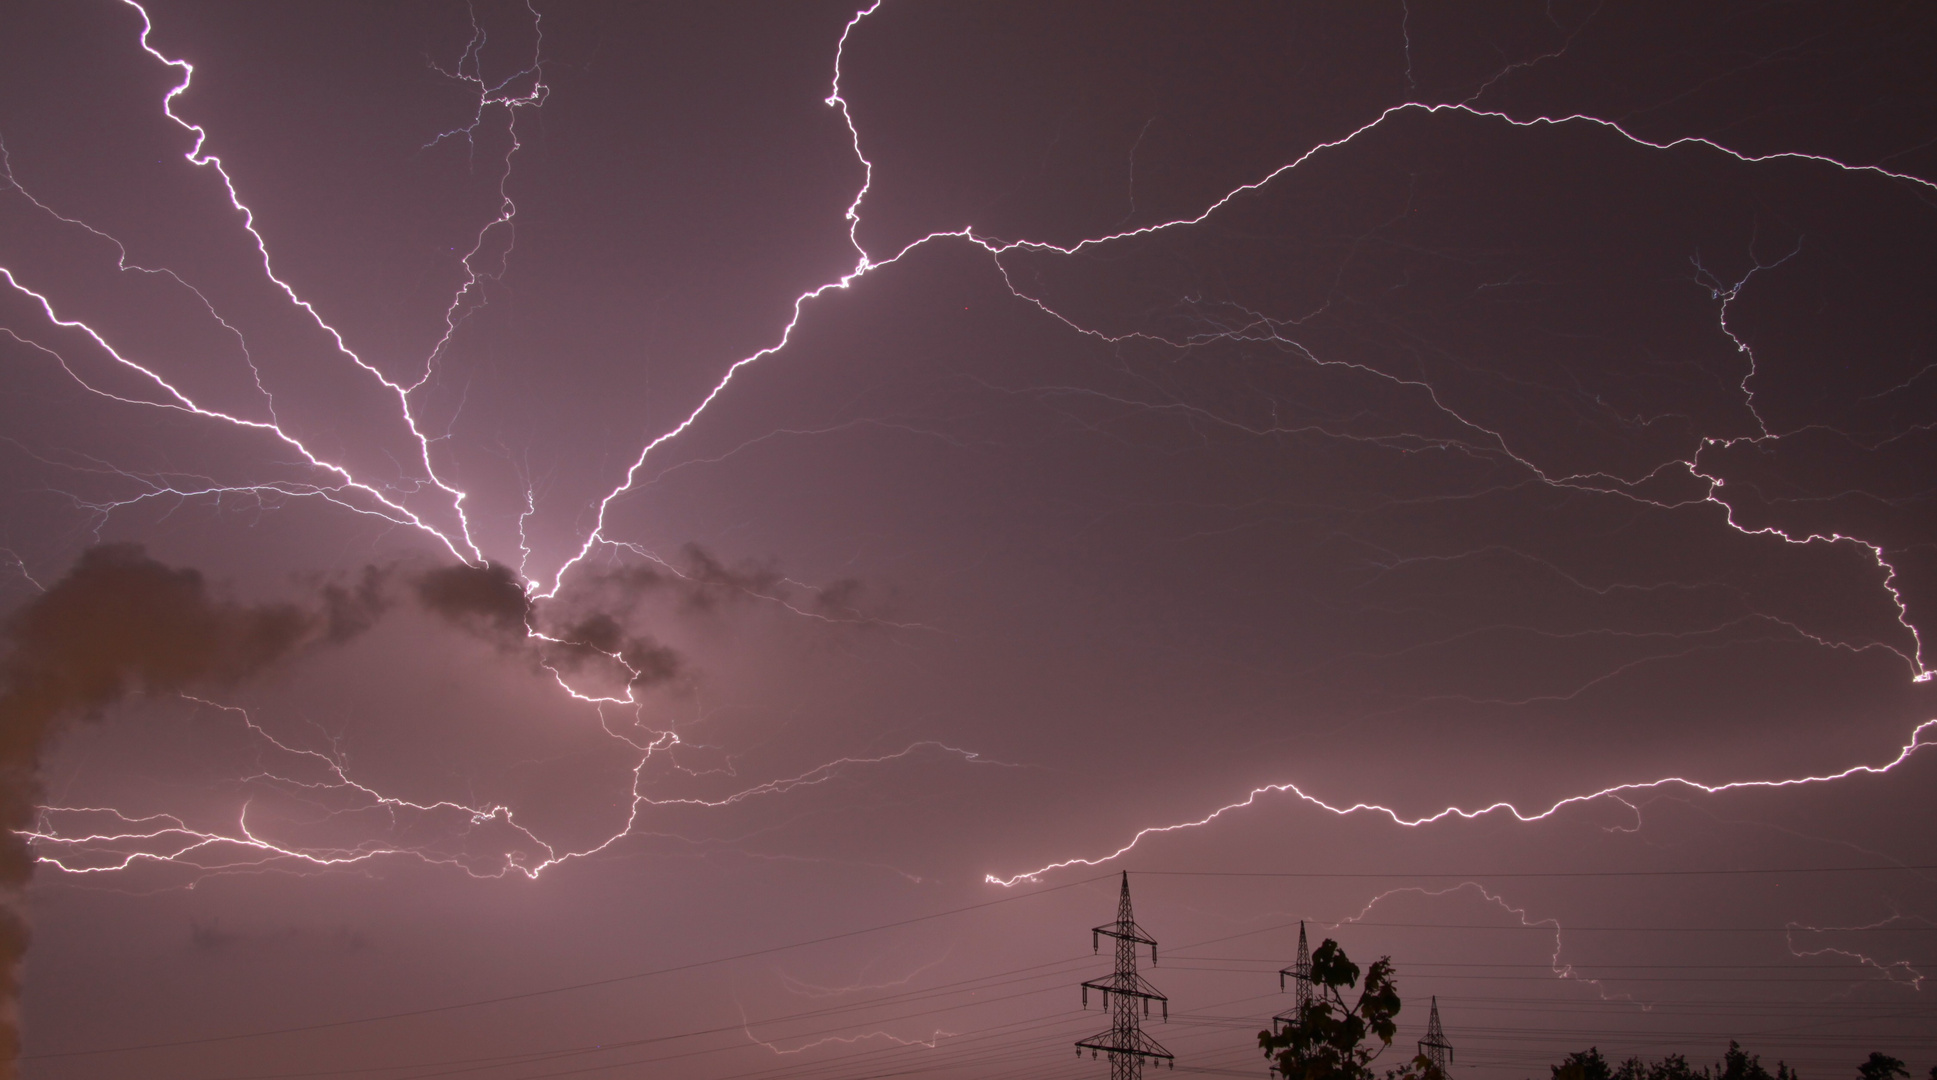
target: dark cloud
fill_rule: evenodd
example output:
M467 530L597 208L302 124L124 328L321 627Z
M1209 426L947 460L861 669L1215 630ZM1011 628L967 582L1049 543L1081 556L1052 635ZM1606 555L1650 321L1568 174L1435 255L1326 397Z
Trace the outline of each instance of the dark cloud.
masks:
M233 687L314 644L342 645L371 628L394 606L395 567L366 566L351 581L312 581L313 602L240 604L214 596L200 571L163 565L136 544L110 544L86 550L68 574L7 619L0 640L0 890L6 894L0 929L0 1062L17 1053L18 1035L13 1016L19 965L30 935L18 900L33 871L34 854L22 833L30 827L41 793L38 771L43 751L62 723L98 713L126 696ZM619 663L624 683L635 688L667 684L686 674L679 652L629 624L640 622L642 599L662 592L674 597L682 611L710 611L736 599L782 596L790 587L777 568L749 561L732 566L696 545L686 545L679 567L626 566L586 576L570 595L542 604L533 601L515 570L497 563L435 567L409 577L420 606L448 624L547 667L571 673ZM844 582L816 594L819 606L848 608L860 586ZM197 948L220 949L227 940L218 930L196 931Z
M644 594L658 590L672 578L646 567L624 567L594 576L595 589L577 589L570 595L541 607L528 596L513 569L491 562L483 566L457 565L422 572L413 581L420 605L443 620L510 651L526 654L535 664L572 672L616 660L627 669L626 682L635 688L669 682L685 669L676 651L625 625ZM689 583L689 595L709 586Z
M532 604L514 570L497 563L488 563L483 566L460 565L438 568L419 575L415 580L416 597L426 609L459 626L512 641L523 640L531 626Z
M343 925L327 929L308 928L291 925L275 929L240 931L225 928L217 921L203 922L190 920L189 945L194 954L211 957L240 952L254 953L300 949L349 955L363 951L370 945L369 938L362 932Z
M366 566L354 584L326 583L318 590L324 605L325 629L324 638L331 643L342 643L368 630L390 609L392 601L386 590L391 573L391 569Z
M232 684L283 657L317 629L318 617L289 603L244 607L212 599L199 571L172 568L150 558L140 546L116 544L89 549L67 576L15 615L6 628L7 655L0 665L7 687L0 701L0 752L6 760L33 763L46 725L62 714L95 711L134 691L168 692L200 684Z
M278 591L314 617L303 644L245 687L260 733L231 713L112 705L114 727L69 728L43 767L61 803L240 827L312 853L422 849L331 870L271 858L268 873L201 869L259 855L210 845L182 861L92 872L138 844L37 843L29 1014L36 1055L206 1038L409 1010L737 953L1001 898L1015 902L774 957L805 983L852 990L857 1012L779 1026L803 1008L765 962L314 1037L39 1059L31 1072L82 1080L316 1073L726 1027L717 1054L635 1065L665 1079L913 1060L940 1080L1008 1069L1099 1076L1035 1026L1047 997L903 1016L901 992L999 974L1075 951L1115 907L1116 869L1175 872L1132 883L1166 965L1149 974L1183 1011L1274 993L1300 917L1327 923L1356 958L1393 954L1417 1026L1434 992L1471 1080L1519 1080L1595 1040L1716 1056L1730 1027L1769 1057L1844 1078L1871 1049L1915 1060L1936 914L1922 871L1772 877L1702 871L1937 863L1937 753L1921 749L1887 774L1718 795L1681 787L1569 806L1537 822L1334 816L1276 785L1411 816L1510 800L1526 812L1622 782L1794 778L1882 764L1937 710L1937 4L148 4L150 45L195 66L171 111L204 131L255 212L254 234L212 165L194 166L163 97L187 75L142 49L143 18L124 4L11 4L0 40L0 658L7 614L60 577L91 527L130 538L219 577L278 582L300 567L349 572ZM1256 1051L1208 1025L1156 1031L1185 1067L1217 1068ZM377 944L353 972L317 951L247 943L365 923ZM1251 973L1169 965L1192 941L1224 940ZM644 681L640 708L590 708L555 691L555 672L588 697ZM1000 892L983 877L1135 848ZM595 848L536 885L479 879ZM112 818L47 812L68 840L107 831ZM222 958L182 971L189 918ZM367 799L505 808L486 820ZM306 652L395 617L328 659Z
M731 567L696 543L687 543L682 549L685 564L680 579L685 605L694 610L710 610L725 601L748 597L774 597L785 585L785 577L774 566L748 560Z

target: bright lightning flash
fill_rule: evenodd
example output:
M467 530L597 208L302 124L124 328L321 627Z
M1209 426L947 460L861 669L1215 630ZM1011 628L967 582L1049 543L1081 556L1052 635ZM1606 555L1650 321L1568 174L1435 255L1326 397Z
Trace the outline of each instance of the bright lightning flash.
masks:
M153 24L138 0L124 0L141 18L140 48L181 78L163 97L161 112L194 140L185 158L217 179L258 257L262 275L332 343L335 353L394 400L397 424L415 446L417 475L401 487L367 479L315 450L277 419L274 399L256 372L261 408L247 415L202 406L158 368L113 345L108 335L73 317L25 272L0 265L0 278L46 319L39 330L0 329L52 358L78 385L118 405L174 411L263 436L301 459L313 478L244 484L148 478L132 498L92 504L101 515L151 498L311 498L419 531L458 560L475 565L486 561L465 508L467 494L439 471L413 402L464 321L483 301L481 288L506 273L513 245L517 209L506 188L519 149L519 116L547 101L541 17L530 7L536 41L530 59L505 79L493 81L483 74L484 31L478 25L449 77L475 94L471 121L430 141L471 140L485 124L501 124L509 146L498 166L498 207L458 263L462 279L445 310L444 334L408 376L392 375L364 357L278 273L269 242L221 159L205 151L208 133L174 111L196 70L188 61L166 57L149 42ZM1724 496L1724 479L1702 465L1702 451L1725 449L1743 440L1704 439L1691 455L1637 476L1551 474L1513 447L1507 436L1458 414L1427 381L1401 378L1352 361L1320 357L1288 336L1292 324L1258 314L1183 342L1142 334L1113 336L1083 325L1017 284L1004 257L1017 253L1056 257L1205 223L1235 200L1263 189L1318 156L1343 148L1402 115L1459 116L1516 129L1573 125L1654 152L1688 148L1752 165L1784 161L1937 191L1937 183L1905 173L1801 151L1750 155L1703 136L1649 141L1613 120L1580 114L1523 116L1477 106L1479 94L1460 102L1407 101L1384 109L1342 137L1318 144L1186 217L1059 245L981 236L969 227L933 232L882 258L869 254L858 233L874 170L841 88L841 66L852 36L880 6L879 0L852 15L836 44L828 106L839 110L865 178L845 213L855 260L850 270L799 295L773 343L732 362L688 415L641 447L617 485L598 502L579 548L550 574L548 586L527 572L527 591L536 602L555 598L572 572L599 548L645 554L638 545L608 535L608 510L639 484L652 453L692 428L744 370L785 351L807 308L926 245L958 242L986 252L1016 298L1080 334L1112 341L1136 336L1180 348L1210 340L1277 341L1318 367L1346 369L1418 393L1466 434L1460 444L1509 459L1533 482L1674 510L1644 494L1643 484L1666 470L1678 470L1707 488L1703 497L1728 529L1785 543L1847 545L1875 564L1905 636L1903 647L1883 644L1903 658L1914 681L1930 682L1933 672L1883 546L1860 536L1742 526ZM279 845L256 834L244 808L231 832L199 831L170 816L127 817L114 810L48 807L35 837L44 863L73 873L104 873L150 860L194 862L213 872L279 863L337 867L395 854L458 861L401 846L374 844L320 852ZM974 753L927 743L875 758L844 758L716 800L653 799L639 787L645 762L679 744L671 730L636 738L606 729L637 752L630 815L612 838L584 851L560 851L524 830L509 807L412 802L382 794L351 779L337 758L281 743L237 710L252 736L323 771L320 781L275 778L275 784L332 792L394 817L448 815L474 828L494 823L522 839L530 852L475 873L534 875L562 861L601 850L630 833L643 809L668 804L718 806L820 783L844 767L895 761L926 745L974 762ZM1266 785L1193 821L1145 828L1109 855L1067 859L988 882L1009 887L1065 867L1097 865L1125 854L1147 836L1201 827L1272 794L1288 793L1334 814L1374 813L1405 827L1506 812L1521 822L1538 821L1574 804L1670 787L1708 792L1818 784L1890 771L1930 742L1934 719L1916 727L1895 760L1811 776L1707 784L1678 776L1611 786L1528 813L1507 802L1410 818L1376 804L1332 805L1289 783ZM169 275L233 332L204 294L172 271L131 265L121 243L29 194L7 169L4 190L120 249L120 270ZM61 349L92 349L135 378L145 396L118 394L87 381ZM1753 415L1754 353L1728 328L1728 311L1747 281L1712 284L1723 326L1749 364L1740 388ZM604 696L582 692L553 670L563 692L595 708L640 706L631 694ZM104 820L109 830L71 834L56 827L61 820ZM123 850L120 860L73 859L64 852ZM1787 437L1765 425L1748 442L1767 445ZM529 499L518 521L518 536L536 508Z

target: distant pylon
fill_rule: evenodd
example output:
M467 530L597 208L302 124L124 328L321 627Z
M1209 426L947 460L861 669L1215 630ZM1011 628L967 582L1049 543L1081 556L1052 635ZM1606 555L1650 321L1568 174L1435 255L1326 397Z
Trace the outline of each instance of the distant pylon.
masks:
M1301 920L1296 958L1294 964L1280 971L1281 993L1287 976L1294 980L1295 997L1292 1009L1273 1017L1274 1030L1299 1019L1313 999L1310 956L1304 921Z
M1089 990L1096 989L1103 994L1103 1007L1112 1013L1111 1029L1076 1043L1078 1057L1084 1048L1091 1049L1093 1058L1100 1052L1109 1055L1111 1080L1140 1080L1145 1058L1169 1062L1174 1069L1174 1056L1155 1040L1141 1033L1139 1003L1143 1017L1147 1017L1151 1000L1162 1004L1163 1017L1167 1022L1167 999L1137 973L1137 945L1150 945L1153 965L1157 962L1156 943L1133 919L1127 873L1123 875L1117 921L1093 928L1093 951L1100 949L1100 936L1110 936L1116 941L1114 974L1082 983L1082 1001L1087 1009Z
M1418 1043L1420 1055L1429 1059L1434 1077L1441 1078L1445 1077L1452 1058L1453 1047L1446 1039L1438 1014L1435 995L1432 1000L1427 1036Z

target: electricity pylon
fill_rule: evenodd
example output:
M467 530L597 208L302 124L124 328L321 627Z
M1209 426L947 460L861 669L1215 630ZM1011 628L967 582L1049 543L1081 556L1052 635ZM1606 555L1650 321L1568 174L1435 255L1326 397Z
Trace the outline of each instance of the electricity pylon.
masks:
M1294 979L1294 1007L1273 1017L1274 1030L1300 1020L1313 999L1313 990L1310 955L1304 921L1301 919L1297 953L1294 965L1280 970L1281 993L1287 977Z
M1418 1043L1420 1055L1427 1058L1430 1063L1434 1080L1446 1077L1447 1069L1451 1062L1453 1047L1446 1039L1438 1014L1435 995L1432 1000L1427 1036Z
M1112 975L1082 983L1082 1000L1086 1009L1091 988L1103 994L1103 1007L1112 1013L1112 1028L1075 1044L1078 1057L1084 1048L1091 1049L1093 1058L1100 1052L1109 1054L1111 1080L1140 1080L1145 1059L1167 1062L1174 1068L1174 1055L1141 1031L1140 1019L1148 1016L1152 1000L1161 1003L1163 1019L1167 1021L1167 998L1137 973L1137 946L1150 945L1153 966L1157 961L1155 941L1134 921L1126 871L1122 881L1117 921L1093 928L1093 951L1100 951L1100 938L1107 935L1115 940L1115 970Z

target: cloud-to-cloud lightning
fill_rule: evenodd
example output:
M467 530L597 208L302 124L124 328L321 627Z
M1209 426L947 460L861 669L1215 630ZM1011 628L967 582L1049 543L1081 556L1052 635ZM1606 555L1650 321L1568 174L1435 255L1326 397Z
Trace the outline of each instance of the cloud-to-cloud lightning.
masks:
M509 139L497 185L500 204L461 259L462 279L445 312L445 334L409 377L393 376L359 355L318 309L279 276L269 243L220 158L206 152L207 132L174 111L195 73L189 61L166 57L149 42L153 24L137 0L124 0L142 16L141 50L181 75L162 100L162 112L194 140L186 159L216 176L260 259L262 273L333 342L336 353L387 392L396 405L396 423L415 442L424 489L438 493L436 512L315 452L278 422L266 391L263 417L243 416L202 406L158 370L116 348L104 333L61 313L61 305L14 268L0 267L8 286L37 305L51 327L79 335L154 391L151 398L129 398L92 386L60 357L60 347L17 329L7 332L55 357L81 385L115 402L177 411L263 433L299 455L320 477L314 482L183 488L158 484L150 495L203 496L230 492L316 498L418 530L460 562L480 567L488 562L466 511L466 493L439 470L411 396L426 383L456 329L479 301L481 283L504 275L505 265L477 266L486 250L510 251L509 241L495 248L486 238L514 228L516 209L506 186L518 140L518 114L546 102L541 33L531 59L509 78L492 83L477 60L484 39L478 28L450 76L474 91L476 107L471 123L436 137L471 139L492 109L500 111ZM1086 325L1019 284L1005 259L1016 254L1064 257L1209 222L1236 201L1263 190L1324 155L1352 145L1403 116L1462 117L1516 130L1567 126L1601 132L1609 139L1649 152L1695 151L1753 166L1788 163L1937 192L1937 182L1896 170L1803 151L1746 152L1704 135L1650 140L1618 121L1586 114L1524 115L1476 104L1487 89L1458 102L1407 101L1384 107L1342 136L1313 144L1281 165L1226 192L1189 215L1060 244L1028 238L991 238L966 225L927 233L885 257L871 254L858 235L875 170L842 87L842 67L853 39L881 4L856 10L838 36L826 105L839 111L864 179L844 212L855 262L838 276L797 295L771 344L732 361L681 420L642 444L621 477L593 506L577 549L548 574L522 569L523 587L534 602L557 599L571 578L601 546L636 551L640 548L608 533L610 508L641 484L653 453L692 429L750 368L786 352L808 307L847 290L864 276L887 270L924 245L958 243L988 254L1014 296L1080 334L1107 340L1141 337L1180 347L1215 339L1292 342L1283 323L1264 316L1184 342L1147 334L1117 335ZM1462 415L1424 378L1402 378L1357 361L1324 357L1298 348L1312 365L1349 369L1419 393L1486 452L1510 459L1532 482L1674 510L1690 504L1659 502L1642 491L1647 481L1676 469L1707 488L1696 502L1713 505L1724 528L1791 544L1834 544L1853 548L1874 564L1904 633L1903 644L1875 643L1900 655L1918 683L1933 678L1921 637L1883 544L1844 532L1793 531L1739 523L1720 473L1703 465L1703 452L1729 447L1733 440L1707 437L1685 458L1663 462L1640 476L1550 472L1502 432ZM1262 787L1195 820L1142 829L1116 851L1094 858L1071 858L988 881L1008 886L1068 866L1091 865L1124 855L1146 836L1200 827L1271 794L1290 794L1336 814L1375 813L1405 827L1507 812L1522 821L1537 821L1577 803L1670 787L1710 792L1817 784L1889 771L1929 743L1933 721L1916 727L1894 761L1801 777L1708 782L1676 776L1626 783L1564 798L1543 810L1525 811L1507 802L1410 817L1381 805L1324 802L1290 782ZM1728 328L1728 310L1749 279L1713 286L1722 324L1751 364L1740 387L1753 413L1753 354ZM567 694L592 705L632 705L633 697L582 693L554 671ZM812 782L816 769L726 798L723 802ZM647 756L672 736L661 733L633 746ZM1787 437L1764 426L1753 439L1767 444ZM633 812L656 803L634 787ZM526 625L530 636L556 645L562 640ZM489 819L503 808L466 808ZM518 528L536 511L528 500ZM817 769L854 763L846 758Z
M820 27L822 58L808 72L803 107L821 117L818 134L840 179L821 206L825 226L811 277L787 276L775 304L751 326L694 328L713 314L662 336L656 326L635 341L604 335L607 327L569 329L553 370L550 356L513 376L544 385L528 410L526 402L490 403L484 395L468 399L461 409L505 408L495 449L465 440L483 427L471 411L440 419L443 398L466 374L472 343L488 341L479 330L540 293L520 293L528 265L540 265L548 235L532 223L551 209L540 193L555 179L550 155L576 116L574 94L594 80L582 81L560 43L582 30L572 15L534 2L460 20L450 48L440 49L432 74L417 73L431 85L441 84L463 100L454 122L449 116L405 131L398 149L424 148L426 163L442 169L468 148L473 176L439 212L455 216L454 236L442 236L433 243L435 291L423 300L415 345L391 354L376 335L365 336L370 323L334 304L291 241L310 240L306 234L283 234L276 195L299 195L301 190L257 189L253 169L244 167L250 143L230 143L226 122L202 114L202 96L214 92L212 62L193 49L168 45L168 14L144 7L145 0L110 5L123 61L145 79L135 122L156 130L180 159L170 157L169 179L205 195L204 240L304 349L306 370L321 372L333 391L343 389L356 412L334 417L343 431L323 430L330 399L289 378L290 369L270 360L256 324L239 313L262 317L209 279L198 266L143 246L142 233L86 210L76 210L56 184L36 180L31 161L0 144L0 207L46 235L70 240L81 271L177 307L226 358L221 375L234 381L232 395L159 348L151 348L141 327L102 313L96 298L77 292L57 271L13 252L0 252L0 343L21 367L54 385L53 393L110 416L160 417L168 429L219 438L221 447L246 446L245 454L216 467L177 466L82 452L18 446L44 469L67 469L81 491L69 497L88 532L180 504L222 507L308 502L317 513L355 525L354 535L428 550L436 565L426 570L422 554L407 554L386 572L385 603L414 603L433 631L452 627L475 636L482 664L497 665L488 679L524 680L557 706L471 739L472 728L432 752L465 762L465 754L496 752L502 730L532 740L540 732L576 739L569 753L583 758L544 759L556 748L527 753L520 742L513 779L477 778L478 788L465 790L466 776L405 779L349 749L357 745L347 734L338 738L294 710L228 692L235 678L164 682L146 688L169 723L191 723L214 735L240 765L214 766L221 786L196 796L77 795L36 798L13 822L20 851L36 859L45 877L103 889L137 891L242 875L378 874L400 866L399 877L427 864L453 888L485 889L468 879L537 880L568 863L577 864L532 897L556 895L556 888L619 869L592 858L682 843L692 852L733 851L757 859L883 867L892 862L908 863L907 882L919 882L922 890L961 884L945 872L886 851L855 853L839 847L864 842L853 835L829 846L846 860L786 851L786 843L764 844L754 839L810 820L832 803L841 814L875 795L886 801L904 794L885 785L877 791L841 793L843 787L921 768L991 775L969 767L998 763L977 752L1002 746L1002 757L1017 759L1034 753L996 742L999 720L971 729L961 722L980 702L938 709L935 716L896 714L917 733L855 737L844 727L838 741L814 722L843 708L838 692L777 720L800 742L770 745L785 748L778 760L750 767L753 739L712 736L700 725L661 716L661 705L705 683L706 648L681 636L682 629L644 628L630 608L598 606L620 573L651 573L669 610L685 597L744 597L771 609L784 626L807 627L819 635L828 623L907 629L849 608L839 589L822 590L781 577L778 572L740 573L750 564L731 564L692 554L684 560L652 549L658 543L678 543L680 514L689 503L707 514L718 507L700 477L753 468L758 457L791 440L830 445L844 433L874 422L872 413L856 421L854 410L872 410L874 403L826 405L809 394L761 399L765 380L814 379L823 368L786 366L807 358L819 361L822 329L838 342L846 331L837 315L876 311L883 298L930 272L969 273L977 287L992 286L998 305L978 303L975 332L1015 333L1017 342L1051 341L1040 369L1006 379L991 375L985 382L979 354L948 374L961 380L944 394L1009 394L1023 404L1076 402L1064 417L1084 409L1205 433L1242 452L1278 443L1288 462L1299 446L1318 446L1364 459L1453 460L1486 471L1486 483L1549 501L1642 519L1647 526L1721 542L1728 552L1789 552L1789 546L1810 547L1808 558L1781 555L1782 568L1832 566L1821 591L1840 590L1832 610L1861 612L1849 625L1764 604L1748 590L1710 603L1713 594L1728 594L1730 586L1677 581L1661 585L1607 585L1640 594L1659 588L1669 605L1681 589L1698 598L1689 601L1690 625L1522 625L1518 616L1490 612L1469 619L1478 626L1420 621L1397 633L1398 643L1380 641L1348 653L1349 661L1386 669L1401 682L1418 671L1432 678L1428 649L1481 647L1480 635L1511 630L1537 638L1537 647L1592 654L1585 663L1527 678L1559 684L1386 693L1422 713L1516 709L1567 701L1566 712L1588 714L1592 696L1643 682L1674 664L1689 668L1743 642L1828 658L1840 673L1886 671L1884 678L1928 685L1934 679L1923 632L1929 628L1921 568L1885 527L1862 518L1779 513L1774 524L1735 470L1742 459L1785 451L1815 436L1785 417L1775 381L1783 373L1779 350L1755 335L1763 299L1813 270L1821 235L1761 245L1750 241L1746 268L1719 269L1708 237L1707 260L1691 259L1691 273L1671 237L1664 272L1659 251L1652 265L1665 277L1684 282L1680 332L1693 328L1693 341L1683 343L1696 360L1674 359L1715 385L1690 392L1705 399L1634 443L1661 448L1576 460L1542 446L1543 430L1501 415L1519 406L1520 398L1498 406L1443 367L1386 360L1378 350L1344 347L1329 323L1333 293L1293 306L1249 297L1212 299L1159 285L1141 315L1096 315L1079 286L1072 294L1057 275L1087 271L1102 263L1127 264L1155 255L1199 259L1192 245L1209 247L1256 223L1257 215L1281 213L1286 221L1323 204L1301 202L1306 196L1331 197L1324 187L1341 167L1366 165L1367 155L1387 153L1393 139L1411 140L1420 131L1448 140L1487 139L1486 146L1527 147L1530 156L1554 155L1557 147L1652 164L1672 155L1675 168L1712 169L1715 176L1802 177L1853 194L1906 192L1927 203L1937 184L1889 157L1873 162L1804 151L1816 145L1736 141L1724 124L1681 136L1624 112L1613 118L1577 112L1571 104L1545 113L1525 104L1524 73L1574 47L1578 34L1530 61L1484 61L1489 67L1447 100L1422 96L1433 85L1426 14L1403 9L1392 52L1404 41L1404 82L1312 135L1255 160L1240 173L1220 173L1215 186L1152 210L1167 191L1163 169L1177 167L1160 153L1172 115L1130 116L1130 214L1101 213L1079 232L1020 227L1002 235L960 219L920 219L913 228L891 233L875 231L907 208L863 78L878 54L864 48L908 24L889 25L901 1L863 0ZM1075 843L1044 813L1049 825L1019 824L1029 816L1026 804L995 806L981 821L960 828L1010 829L1005 835L977 845L968 885L1011 898L1062 870L1153 857L1152 848L1173 851L1184 837L1214 845L1212 834L1251 809L1275 803L1323 811L1306 818L1371 820L1395 846L1412 829L1445 838L1466 822L1544 822L1594 803L1598 809L1633 811L1619 820L1641 830L1641 812L1652 800L1840 784L1845 791L1866 779L1927 765L1937 719L1911 726L1924 712L1891 721L1885 738L1866 730L1863 751L1837 750L1842 729L1818 729L1831 748L1802 766L1752 767L1696 763L1671 754L1623 765L1615 772L1576 770L1571 758L1542 780L1537 799L1516 786L1463 788L1429 803L1353 785L1346 776L1303 775L1299 767L1241 777L1204 791L1200 781L1183 809L1153 813L1146 804L1111 802L1109 831ZM579 473L594 470L571 506L546 497L546 467L512 466L520 499L508 508L502 491L467 469L482 453L517 463L516 439L528 413L534 426L553 422L542 411L554 404L547 396L576 378L601 378L595 369L565 372L580 341L596 345L651 375L651 386L611 379L613 391L569 438L604 449L600 424L623 432L608 458L569 463ZM1224 358L1261 354L1288 385L1315 385L1378 412L1391 403L1390 429L1341 416L1310 419L1326 406L1263 389L1258 398L1230 398L1172 389L1159 378L1138 382L1144 356L1220 364ZM961 1041L920 1021L855 1021L853 1026L808 1032L780 1021L726 1022L724 1041L752 1043L797 1064L810 1054L907 1047L908 1053L941 1059ZM1539 574L1567 578L1583 608L1596 604L1595 575L1518 540L1452 539L1450 550L1413 556L1406 543L1364 540L1375 555L1366 561L1399 583L1405 573L1393 567L1441 560L1462 575L1468 564L1458 561L1502 554ZM1923 972L1866 939L1792 922L1788 953L1920 988ZM1555 951L1551 955L1552 976L1578 980L1593 969L1565 964L1560 950L1561 925L1509 904L1499 892L1470 881L1453 889L1397 889L1430 898L1477 891L1524 926L1552 925ZM1 550L10 579L17 569L16 600L61 589L60 570L44 549ZM897 393L897 353L855 350L841 376L874 381L865 392ZM1053 365L1055 351L1118 359L1125 371L1098 376L1096 386ZM596 212L629 221L682 215L703 222L707 208L701 204L614 208L608 201ZM1325 691L1329 664L1348 662L1317 657L1286 660L1277 671ZM666 365L645 362L651 350L726 337L735 343ZM820 996L892 988L889 976L853 976L867 986L815 985L788 979L787 990ZM945 423L909 423L966 458L986 449ZM595 760L596 779L554 803L556 776ZM721 731L740 723L731 691L725 708L708 699L697 714ZM634 427L617 412L628 407L620 390L642 389L640 410L653 409L651 427ZM1663 560L1690 557L1661 577L1684 579L1704 551L1694 546L1655 553ZM471 697L498 687L467 685L447 700L454 719ZM1641 847L1636 838L1579 828L1592 841ZM528 19L528 32L501 36L492 18ZM1029 855L1009 846L1016 830L1037 827ZM1877 912L1831 914L1818 922L1865 923ZM776 265L799 254L781 251L782 230L754 235L773 240ZM773 522L766 501L745 515L759 529ZM1185 733L1196 716L1169 716L1165 735ZM795 485L788 495L809 502L822 493L812 483ZM872 475L857 471L856 477L828 476L828 489L852 480L859 491ZM357 693L383 694L383 678L400 677L393 666ZM888 815L912 830L927 825L919 812ZM671 509L634 532L644 505ZM880 714L834 717L834 724L878 723ZM726 822L756 821L743 834L725 840ZM1122 157L1112 157L1108 184L1121 185ZM1634 407L1637 412L1673 412L1681 402ZM1729 418L1710 424L1697 409L1713 407ZM845 528L831 501L815 510ZM926 575L928 552L911 552L909 560ZM499 41L516 36L516 58L507 59ZM361 717L343 721L359 739L367 729ZM795 414L835 406L849 411L833 416ZM432 697L427 682L409 681L410 693ZM1568 930L1569 960L1581 951L1581 939ZM750 504L768 489L732 490ZM870 554L855 554L859 574L870 574ZM1257 723L1266 709L1233 719L1233 725ZM79 778L75 789L101 788L98 776ZM244 891L278 887L276 881L247 881ZM668 111L700 108L686 99L664 105ZM746 432L731 429L751 415L760 426ZM559 329L552 323L532 332L529 343ZM921 674L894 669L888 685ZM1270 415L1243 411L1268 398ZM814 205L803 191L786 209ZM878 659L860 649L838 659ZM1536 842L1547 830L1514 830ZM765 1053L740 1045L735 1052L765 1059ZM995 318L981 318L988 306L1006 306ZM695 385L679 382L695 369L703 374ZM1406 310L1397 300L1373 315ZM580 815L567 826L548 814ZM298 676L305 679L328 677L307 667ZM743 691L749 699L767 692L765 685ZM518 709L515 695L492 705ZM427 729L402 733L402 739L427 737ZM1020 348L1009 359L1027 362L1032 357ZM583 229L587 221L546 221ZM1290 650L1257 665L1259 669L1290 655ZM1094 710L1108 709L1107 695L1099 695ZM363 753L394 734L361 744ZM1634 421L1634 429L1652 426L1654 417ZM363 159L330 162L347 170ZM622 287L630 278L613 273L611 283ZM342 444L367 439L368 447L345 448ZM530 303L520 314L535 315L541 305ZM495 377L479 367L479 385ZM817 553L835 549L818 537ZM1324 705L1313 706L1312 716L1324 716ZM1372 157L1372 169L1391 162ZM418 679L420 672L401 674L405 681ZM910 970L898 960L892 974ZM432 711L446 706L445 699L433 701ZM329 700L318 711L337 712Z
M1614 785L1592 792L1565 797L1544 809L1528 811L1504 801L1473 809L1448 807L1432 813L1410 817L1383 805L1362 802L1338 806L1309 794L1293 783L1271 784L1252 789L1244 799L1221 806L1198 819L1142 829L1115 851L1093 858L1070 858L1010 876L986 875L988 883L1009 887L1067 867L1100 865L1127 854L1147 837L1203 827L1233 812L1254 806L1263 797L1285 793L1338 817L1362 813L1386 817L1396 825L1411 828L1454 819L1470 820L1501 813L1526 823L1544 820L1568 807L1627 794L1666 789L1680 789L1710 794L1741 790L1787 788L1885 774L1911 758L1917 751L1937 744L1937 718L1918 725L1894 759L1880 765L1858 764L1833 773L1790 778L1737 780L1713 784L1677 777Z

